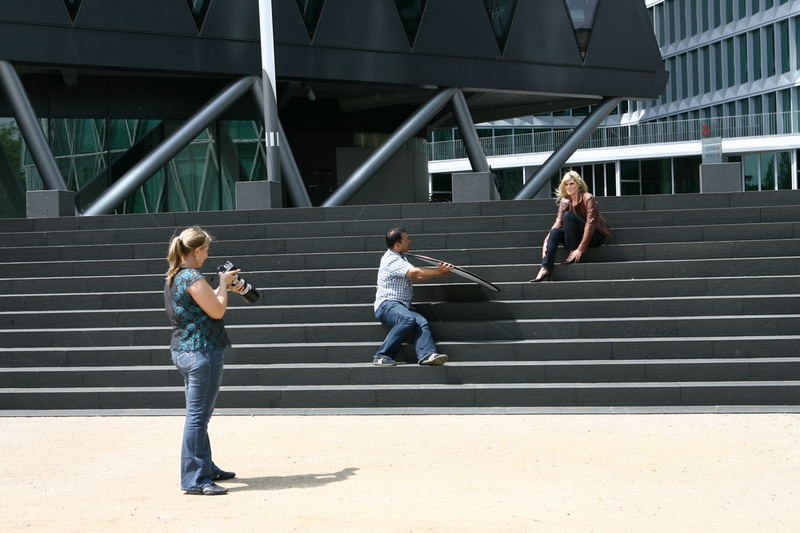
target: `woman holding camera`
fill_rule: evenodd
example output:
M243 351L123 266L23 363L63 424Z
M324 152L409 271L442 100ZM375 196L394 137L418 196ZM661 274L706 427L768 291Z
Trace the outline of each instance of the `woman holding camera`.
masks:
M171 343L172 360L183 377L185 385L186 413L181 456L181 487L187 494L216 495L227 493L227 489L216 485L215 481L234 478L236 473L223 471L213 463L207 429L208 423L214 408L222 377L224 349L230 346L222 318L227 308L227 291L242 292L244 283L237 283L236 276L239 270L219 272L219 286L214 290L199 271L208 256L211 236L199 227L189 227L171 240L167 255L168 267L164 292L166 311L173 329Z
M570 171L565 173L556 191L558 206L556 218L543 244L541 267L536 277L530 282L540 282L549 280L552 274L558 244L562 244L569 252L564 264L579 263L587 248L599 247L610 234L610 229L606 221L600 213L595 197L589 192L586 183L576 171Z

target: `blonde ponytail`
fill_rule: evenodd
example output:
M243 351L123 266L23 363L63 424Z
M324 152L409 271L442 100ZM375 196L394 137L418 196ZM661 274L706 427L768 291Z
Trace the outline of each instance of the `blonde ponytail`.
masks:
M196 249L209 245L213 239L206 231L197 226L184 229L179 235L173 237L170 242L167 255L168 268L165 278L171 286L175 276L180 269L180 265L184 258Z

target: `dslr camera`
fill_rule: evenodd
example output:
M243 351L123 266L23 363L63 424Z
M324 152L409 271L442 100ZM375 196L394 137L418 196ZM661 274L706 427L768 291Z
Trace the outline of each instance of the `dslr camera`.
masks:
M245 292L239 294L243 299L250 303L255 303L259 299L260 295L256 288L251 285L237 275L237 276L234 282L238 282L240 280L244 282ZM231 261L227 261L217 268L220 273L238 269Z

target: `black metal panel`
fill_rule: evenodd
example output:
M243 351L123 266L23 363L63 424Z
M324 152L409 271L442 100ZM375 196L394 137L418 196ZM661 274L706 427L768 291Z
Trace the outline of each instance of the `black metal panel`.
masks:
M203 25L201 35L206 36L230 39L237 39L260 40L258 0L212 0Z
M434 54L441 56L454 55L465 57L488 58L500 58L500 51L484 5L483 0L430 0L426 5L414 45L414 52ZM453 23L457 13L458 23Z
M616 0L612 2L600 2L596 16L585 59L585 65L592 67L603 67L615 69L630 69L653 72L663 64L651 25L648 20L644 3L637 0Z
M15 23L0 23L0 49L2 53L2 59L15 62L73 63L73 33L69 28L64 27Z
M282 43L309 44L309 37L296 1L297 0L273 0L273 30L275 41Z
M281 60L278 76L294 78L312 78L374 83L453 86L478 91L507 90L549 93L557 100L560 93L593 96L635 96L642 98L656 98L661 92L664 86L653 74L644 72L588 69L578 66L572 66L504 61L480 60L450 56L400 54L387 52L278 45L276 54Z
M68 11L63 0L5 0L0 2L0 20L49 24L67 25L71 24Z
M176 70L199 71L199 64L195 40L172 35L152 34L137 32L113 32L100 30L82 29L75 32L75 55L74 62L79 65L115 67L149 70Z
M392 50L406 52L410 51L407 38L398 12L393 0L326 0L314 37L314 45L370 49L377 50ZM365 24L364 20L369 20L369 24Z
M523 1L518 3L502 59L537 63L562 64L581 66L582 60L564 0L538 0L534 2Z
M141 31L170 34L197 35L197 30L192 13L186 0L113 0L113 3L108 0L83 0L75 24L77 26L118 30Z

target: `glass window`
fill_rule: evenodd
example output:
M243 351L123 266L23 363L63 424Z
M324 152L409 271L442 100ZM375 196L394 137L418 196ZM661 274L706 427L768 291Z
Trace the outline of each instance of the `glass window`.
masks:
M789 21L785 20L780 22L779 26L780 30L781 56L781 72L785 73L791 69L790 64L790 59Z
M743 18L747 15L746 0L738 0L738 16L739 18Z
M732 87L735 83L735 64L734 41L731 37L725 41L725 50L727 58L726 62L727 66L727 70L726 74L727 78L727 87Z
M313 40L314 35L324 2L324 0L297 0L298 6L301 12L303 20L309 34L309 37Z
M517 0L483 0L496 38L501 50L503 50L505 46L516 6Z
M731 23L734 19L734 1L732 0L726 0L726 12L725 17L726 23Z
M775 176L774 153L770 152L771 153L764 153L760 154L760 181L761 185L760 190L775 190Z
M723 71L722 52L722 48L721 43L712 44L714 51L715 75L715 82L714 84L715 90L719 90L723 88Z
M772 8L774 4L774 0L765 0L765 10L768 9Z
M796 63L795 68L800 69L800 17L794 17L795 25L795 57Z
M639 178L639 161L621 161L620 164L621 191L622 195L637 195L641 193Z
M700 156L690 156L684 157L673 158L673 169L675 188L674 193L699 193L699 169L702 159Z
M665 26L664 3L655 6L654 14L657 20L658 36L658 43L661 48L666 44L665 40L666 36L665 31Z
M676 34L675 30L676 22L674 15L674 0L666 0L665 5L666 22L668 26L668 43L674 43L676 39Z
M678 11L678 16L680 35L680 39L685 39L687 35L686 7L686 0L677 0L676 4L676 8Z
M703 65L703 77L704 81L703 92L706 93L712 91L711 82L711 72L710 51L710 47L707 46L702 49Z
M758 170L759 158L758 154L744 154L742 164L744 180L744 187L745 191L755 191L759 190L759 174Z
M710 21L708 12L709 8L709 2L698 2L700 5L700 13L702 24L702 29L704 32L708 30Z
M671 159L656 159L654 160L645 160L641 161L641 194L672 194Z
M605 174L606 192L606 196L616 196L616 165L613 163L605 163Z
M721 24L721 0L713 0L712 7L713 27L719 27Z
M395 0L396 5L404 27L410 45L413 45L421 20L422 14L425 8L426 0ZM299 3L304 0L298 0ZM305 19L305 11L304 16Z
M696 96L700 94L699 82L698 53L699 51L695 50L690 53L691 65L690 65L692 76L691 74L692 84L692 95Z
M682 78L681 81L681 97L686 99L689 95L688 90L688 73L687 64L688 54L682 54L679 59L680 59L680 70Z
M760 8L760 0L753 0L751 1L752 9L752 13L755 14L759 12Z
M759 30L756 30L750 33L752 46L753 64L753 81L758 80L762 78L761 57L761 39Z
M697 3L690 0L688 3L689 12L690 28L690 36L695 36L698 32Z
M791 189L791 152L777 152L777 189Z
M776 70L775 65L775 43L774 34L775 30L773 24L761 29L764 31L766 58L765 64L768 77L775 75Z
M747 37L745 33L736 37L739 50L739 83L746 83L748 79L747 45Z

